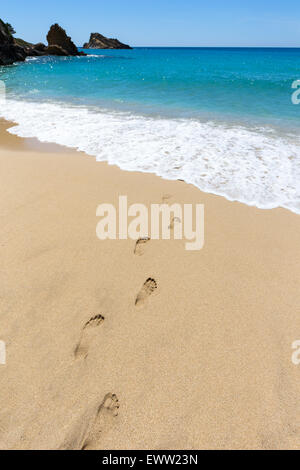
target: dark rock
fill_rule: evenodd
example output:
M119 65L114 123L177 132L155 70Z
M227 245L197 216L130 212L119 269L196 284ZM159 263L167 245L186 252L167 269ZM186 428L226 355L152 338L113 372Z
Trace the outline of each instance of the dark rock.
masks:
M26 48L31 48L35 46L33 44L26 41L22 39L18 38L14 38L15 43L20 46Z
M90 39L89 42L84 44L82 48L89 49L132 49L130 46L122 43L119 40L115 39L106 38L106 37L98 33L91 33Z
M39 51L37 50L33 47L34 48L29 48L25 49L26 54L30 57L31 56L41 56L45 55L44 52Z
M0 22L0 65L10 65L17 61L24 61L27 55L24 48L18 45L11 34L6 25L1 19Z
M26 47L25 50L27 54L27 56L41 56L46 55L46 47L43 43L39 43L35 45L33 45L30 47Z
M56 45L51 45L47 47L46 47L45 51L44 49L43 55L48 55L65 56L69 56L69 53L60 46Z
M65 31L58 24L52 25L47 36L48 43L48 47L41 43L34 45L21 39L15 39L12 35L7 26L1 19L0 21L0 65L10 65L17 61L24 61L29 56L42 56L47 55L68 56L87 55L83 52L79 52L77 48Z
M66 31L57 24L53 24L50 29L47 36L48 46L45 51L45 54L56 55L76 56L81 55L86 55L82 52L79 52L77 48L68 35L67 37Z
M39 43L33 46L33 47L36 51L43 52L46 50L46 45L42 43Z

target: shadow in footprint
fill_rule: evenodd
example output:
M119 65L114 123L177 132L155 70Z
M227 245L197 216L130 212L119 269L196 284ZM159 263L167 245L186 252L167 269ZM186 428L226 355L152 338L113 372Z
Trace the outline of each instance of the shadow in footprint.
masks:
M80 339L74 351L75 359L82 358L86 358L88 354L88 350L91 343L95 335L95 328L102 324L105 319L102 315L96 315L89 320L84 326L81 334Z
M168 228L171 230L173 230L176 224L181 223L181 219L178 217L172 217L170 224Z
M134 252L135 255L141 256L144 252L145 244L150 241L150 237L142 237L144 238L139 238L136 242Z
M98 408L94 421L91 424L90 428L82 446L81 450L89 450L96 449L103 433L109 431L114 424L115 419L118 415L119 406L119 401L116 395L108 392L105 396L102 402Z
M157 282L152 278L148 278L143 285L136 298L135 305L137 306L143 304L146 300L157 288Z

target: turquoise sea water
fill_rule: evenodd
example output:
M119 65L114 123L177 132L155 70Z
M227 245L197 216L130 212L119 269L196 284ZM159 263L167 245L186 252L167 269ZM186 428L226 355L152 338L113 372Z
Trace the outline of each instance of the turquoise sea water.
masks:
M300 213L299 177L300 153L299 127L300 123L300 107L292 104L292 83L300 77L300 49L183 48L137 48L133 50L90 50L87 57L63 58L50 57L29 59L24 63L0 69L0 79L5 82L7 91L6 104L1 106L0 115L18 122L18 126L12 131L24 136L35 136L45 141L53 141L78 148L94 155L99 160L106 160L129 170L153 171L165 177L185 179L201 189L264 208L283 206Z

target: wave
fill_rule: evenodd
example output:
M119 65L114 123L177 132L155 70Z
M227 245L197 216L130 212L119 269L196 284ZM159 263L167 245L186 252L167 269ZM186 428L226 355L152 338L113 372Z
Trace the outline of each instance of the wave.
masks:
M193 119L168 119L139 116L127 113L108 111L83 107L67 106L63 104L28 102L8 99L1 105L0 114L3 118L18 123L8 131L22 137L35 137L44 142L51 142L78 149L96 157L97 161L106 161L125 170L151 172L168 179L181 179L196 186L203 191L212 193L264 209L283 207L300 214L300 138L295 135L280 135L270 129L247 128L240 126L221 125L213 122L204 123Z
M36 56L29 56L31 57L26 57L25 62L31 62L36 61L40 59L40 57Z

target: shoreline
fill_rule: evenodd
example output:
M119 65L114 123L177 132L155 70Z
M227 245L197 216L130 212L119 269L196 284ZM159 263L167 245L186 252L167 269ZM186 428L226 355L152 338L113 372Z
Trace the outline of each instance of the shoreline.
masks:
M2 116L15 122L16 134L24 138L38 138L42 143L52 142L94 156L95 160L119 166L122 170L155 174L169 181L184 180L202 192L222 197L231 202L237 202L265 210L282 207L300 215L297 181L298 170L299 146L298 139L290 133L272 134L272 126L264 133L264 126L249 126L232 124L228 127L223 123L210 120L204 123L200 120L170 119L166 117L152 117L139 114L129 114L124 111L106 109L102 112L94 113L83 107L63 106L57 103L28 102L25 107L17 100L11 100L2 111ZM192 144L199 139L199 147ZM200 153L207 156L200 158ZM101 131L101 142L98 138Z
M88 153L75 147L70 147L66 145L50 142L46 142L40 141L38 137L22 137L16 134L8 132L11 127L19 126L18 122L9 121L1 117L0 118L0 132L5 131L6 139L4 139L4 146L7 141L7 134L13 138L8 144L6 143L7 148L10 148L10 143L14 145L19 144L21 150L31 150L36 152L40 151L50 153L70 153L93 158L97 164L103 165L108 165L108 167L116 168L122 172L127 173L134 173L140 175L150 175L155 178L158 178L164 181L175 182L179 182L194 188L194 189L202 194L223 199L225 199L228 203L232 203L262 211L273 211L280 210L287 211L295 215L300 215L295 211L283 206L273 207L259 207L256 205L234 199L230 199L224 194L206 191L202 190L194 184L188 182L183 179L170 179L150 171L131 170L120 167L117 163L112 164L106 161L100 161L96 160L96 156Z
M0 367L1 449L41 449L80 448L86 436L92 449L297 449L299 444L300 388L299 368L292 363L292 343L299 338L300 218L295 214L283 208L264 210L203 192L194 186L179 181L165 180L151 173L128 172L71 149L14 136L5 132L10 123L0 121L1 208L2 224L0 243L3 258L0 273L0 308L2 316L0 338L7 344L7 364ZM185 240L149 240L140 256L134 254L134 240L98 240L96 236L96 207L103 202L117 205L118 195L128 195L129 203L201 203L205 205L205 246L200 252L189 252L184 249ZM137 295L147 278L155 279L158 289L140 306L134 305ZM94 329L84 327L97 316L103 318ZM102 432L99 440L90 429L94 421Z

